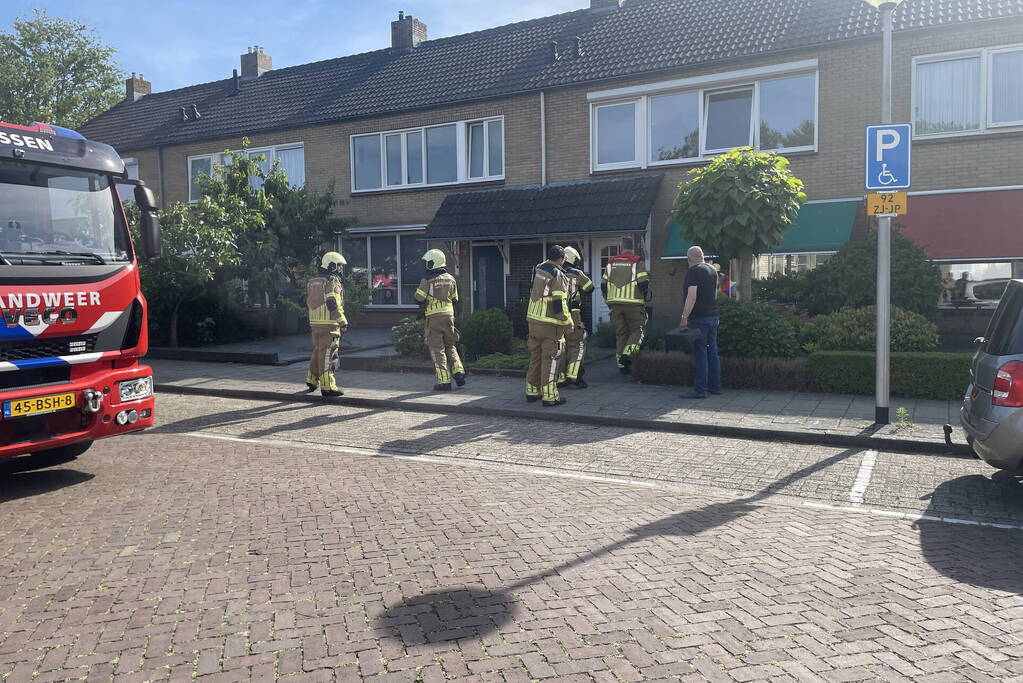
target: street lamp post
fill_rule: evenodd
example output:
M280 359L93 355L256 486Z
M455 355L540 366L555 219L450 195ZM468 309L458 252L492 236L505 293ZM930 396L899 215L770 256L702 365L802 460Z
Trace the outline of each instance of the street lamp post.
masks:
M890 334L891 298L891 217L878 217L878 254L876 296L876 368L875 385L876 391L875 424L890 424ZM892 45L893 11L902 0L864 0L870 5L881 10L883 23L882 80L882 124L892 123Z

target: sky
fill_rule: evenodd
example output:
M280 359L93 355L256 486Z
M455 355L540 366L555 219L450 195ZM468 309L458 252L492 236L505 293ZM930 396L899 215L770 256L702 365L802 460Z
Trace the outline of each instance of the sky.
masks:
M158 92L229 77L249 45L261 45L272 58L275 69L388 47L390 43L390 23L401 9L427 23L429 38L443 37L587 7L589 0L291 0L138 0L131 2L108 0L0 0L0 28L8 32L16 16L30 16L35 8L45 8L51 15L78 20L95 30L101 42L117 49L116 61L125 72L142 73Z

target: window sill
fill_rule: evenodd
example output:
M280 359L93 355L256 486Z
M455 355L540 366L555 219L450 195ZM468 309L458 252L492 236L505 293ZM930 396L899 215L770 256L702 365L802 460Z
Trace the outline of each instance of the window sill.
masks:
M675 161L667 161L651 162L644 166L639 164L627 166L600 168L591 170L591 175L609 175L622 172L650 170L655 170L663 168L697 166L709 163L721 153L718 153L696 159L691 159ZM763 151L763 153L772 153L787 157L796 157L814 155L820 151L816 148L811 149L800 149L791 151L779 150L773 150Z
M385 188L372 190L353 190L350 196L355 197L384 195L389 194L452 190L453 189L468 189L504 185L505 177L486 180L449 183L444 183L406 187Z
M1023 132L1023 126L997 126L978 131L971 131L918 135L914 134L913 139L914 143L922 143L930 141L937 141L964 138L981 138L993 135L1017 133Z

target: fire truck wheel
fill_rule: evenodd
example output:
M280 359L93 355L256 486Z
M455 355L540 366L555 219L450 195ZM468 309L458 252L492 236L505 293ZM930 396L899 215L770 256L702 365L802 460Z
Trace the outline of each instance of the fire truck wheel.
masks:
M51 449L45 450L32 453L31 458L42 466L53 465L71 461L87 451L92 444L92 441L86 441Z

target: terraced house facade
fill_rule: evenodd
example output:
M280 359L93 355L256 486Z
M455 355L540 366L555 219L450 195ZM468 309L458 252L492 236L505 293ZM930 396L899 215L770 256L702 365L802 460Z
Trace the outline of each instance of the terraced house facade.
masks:
M276 70L261 47L241 56L241 74L219 81L156 94L140 76L128 80L125 101L88 123L82 133L115 146L165 202L197 199L194 178L248 137L252 153L280 160L292 182L320 189L333 179L346 204L338 210L357 221L341 246L354 270L375 288L365 324L389 325L415 307L411 296L421 275L420 256L429 243L447 250L473 310L512 305L526 293L531 270L550 243L575 244L595 274L627 233L641 237L652 277L654 316L677 316L687 243L669 215L676 189L689 171L721 151L746 144L787 155L811 198L776 253L761 258L761 271L810 267L867 229L862 200L863 126L880 121L881 55L880 13L861 0L593 0L577 11L432 41L420 19L402 15L391 23L392 45L382 50ZM979 282L1023 274L1023 0L907 0L894 11L894 119L914 122L914 182L909 214L897 223L950 273L971 272ZM599 294L588 314L591 323L608 318Z

